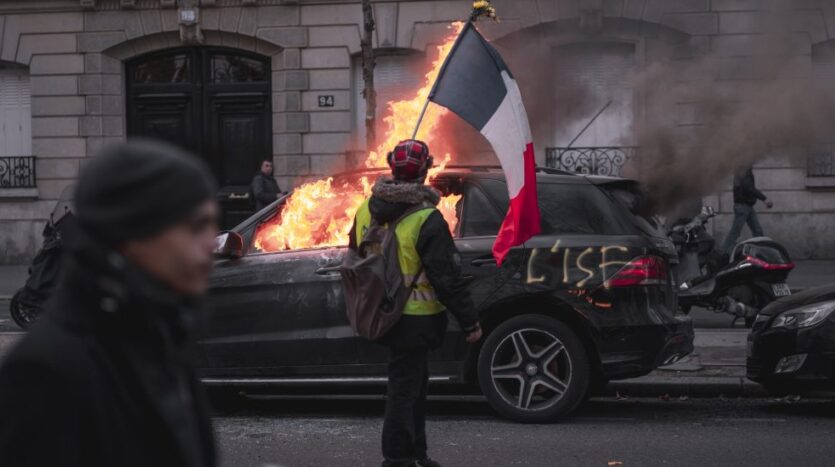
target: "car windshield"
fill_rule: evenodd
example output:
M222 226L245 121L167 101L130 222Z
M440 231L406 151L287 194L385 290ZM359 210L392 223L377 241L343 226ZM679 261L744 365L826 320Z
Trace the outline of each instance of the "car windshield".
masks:
M367 197L379 173L356 173L306 184L295 190L292 195L270 207L268 212L260 214L260 218L254 226L244 228L242 234L250 246L247 251L256 253L319 248L341 247L347 245L349 232L358 208ZM463 197L461 184L435 184L442 194L438 208L448 223L453 234L457 236L460 230L458 222L462 208L461 201Z
M628 235L635 234L636 230L620 207L613 203L596 187L589 184L567 183L547 183L539 182L537 186L541 218L542 234L549 235L581 234L612 235ZM509 203L506 185L500 180L484 180L484 186L505 212Z

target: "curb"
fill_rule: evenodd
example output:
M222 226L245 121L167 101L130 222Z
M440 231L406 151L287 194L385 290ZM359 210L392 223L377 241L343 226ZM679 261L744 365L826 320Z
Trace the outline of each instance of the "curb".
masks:
M768 393L762 386L743 377L733 376L718 376L706 377L684 376L677 377L649 376L640 378L610 382L604 390L604 395L617 395L639 397L656 397L666 395L675 397L684 396L699 398L730 397L745 397L749 398L768 397Z

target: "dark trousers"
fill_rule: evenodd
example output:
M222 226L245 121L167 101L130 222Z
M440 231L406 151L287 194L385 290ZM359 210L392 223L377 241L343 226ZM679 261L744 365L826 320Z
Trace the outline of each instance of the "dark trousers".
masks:
M399 349L393 346L388 368L388 389L382 439L383 454L386 461L384 465L389 466L410 465L413 461L427 458L427 443L425 429L425 416L426 394L428 382L428 348Z
M425 429L426 396L429 376L428 367L428 357L430 350L437 348L442 342L447 323L447 318L445 313L431 316L403 316L389 333L381 339L380 343L386 345L390 351L388 370L388 388L382 438L382 447L384 459L384 466L408 466L427 457L427 441Z
M751 231L752 237L758 237L763 236L763 230L760 223L754 206L741 203L734 203L734 219L730 230L725 239L722 247L724 252L730 253L737 241L742 231L744 225L747 223Z

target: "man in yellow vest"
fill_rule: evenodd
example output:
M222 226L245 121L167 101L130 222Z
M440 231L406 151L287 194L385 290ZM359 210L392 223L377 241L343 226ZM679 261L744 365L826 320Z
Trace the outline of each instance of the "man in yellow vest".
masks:
M433 163L428 146L421 141L407 140L402 142L387 156L393 177L380 177L372 189L372 196L359 208L350 237L350 248L356 249L371 223L386 224L401 219L395 231L399 246L398 258L406 284L416 284L405 306L403 318L379 341L390 348L391 354L388 369L388 390L382 438L383 466L435 467L440 465L428 457L425 429L425 405L428 380L428 352L441 344L447 327L447 317L444 311L449 310L457 319L468 343L476 343L482 335L475 309L460 267L461 261L448 225L436 207L440 199L440 192L425 183L428 170Z

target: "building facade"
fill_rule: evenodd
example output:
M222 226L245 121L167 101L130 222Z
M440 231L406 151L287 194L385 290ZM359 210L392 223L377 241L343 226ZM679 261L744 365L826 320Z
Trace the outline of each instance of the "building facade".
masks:
M82 165L103 146L136 135L168 139L206 158L219 180L227 225L247 214L247 185L262 159L271 157L280 186L285 190L305 180L351 168L364 140L360 47L362 13L359 0L0 0L0 263L26 263L40 247L42 227L63 191L74 182ZM624 78L654 62L684 60L710 53L719 58L720 68L710 84L732 94L735 86L756 78L749 65L762 31L762 0L494 0L502 22L479 26L515 62L527 58L537 62L536 81L516 68L526 101L544 102L554 113L536 111L534 126L539 164L595 164L597 172L635 154L635 128L653 116L653 93ZM766 157L755 166L758 183L777 206L760 217L768 234L787 244L796 258L835 258L835 171L832 145L823 140L810 158ZM376 27L373 42L378 54L377 79L381 114L385 102L421 83L428 51L446 34L449 23L466 17L472 5L468 0L374 1ZM835 3L824 0L786 0L795 40L791 52L800 80L835 83ZM583 154L563 149L588 120L560 118L571 113L570 100L557 101L575 81L591 90L584 105L594 108L609 103L608 109L571 147L587 148ZM728 229L733 205L728 182L704 200L720 210L714 226L719 237ZM683 130L701 124L698 105L680 101L672 118ZM533 53L530 38L535 37L539 52ZM547 79L559 68L560 79Z

